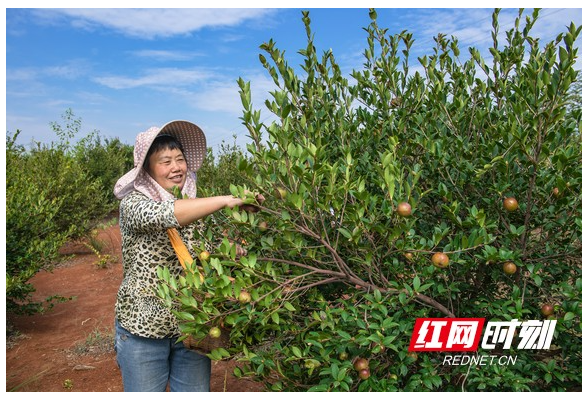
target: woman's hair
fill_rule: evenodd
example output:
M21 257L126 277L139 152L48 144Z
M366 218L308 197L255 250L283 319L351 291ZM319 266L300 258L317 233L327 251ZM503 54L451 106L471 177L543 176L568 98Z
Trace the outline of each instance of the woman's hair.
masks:
M151 155L160 151L165 150L179 150L184 154L184 150L181 144L174 136L164 134L156 137L152 143L147 153L143 166L144 170L149 170L149 160Z

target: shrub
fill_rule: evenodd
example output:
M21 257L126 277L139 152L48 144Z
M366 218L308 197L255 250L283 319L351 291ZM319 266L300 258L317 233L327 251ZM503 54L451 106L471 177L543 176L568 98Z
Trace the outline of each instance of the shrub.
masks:
M214 324L231 330L231 346L211 351L210 358L238 357L246 363L234 373L262 378L272 390L359 391L480 391L560 391L581 389L581 111L569 101L570 90L579 77L574 65L578 49L573 46L581 30L573 25L542 48L530 32L540 12L536 11L524 21L522 12L506 35L506 43L499 43L499 11L494 13L492 59L487 62L474 47L467 60L461 60L457 39L439 35L432 55L419 58L425 74L409 71L410 33L390 35L377 24L376 10L370 11L364 69L352 72L352 82L343 76L332 52L317 55L307 13L302 14L309 44L302 50L304 77L299 77L272 40L262 45L260 60L277 85L266 105L276 118L268 127L260 121L260 113L252 109L249 83L239 80L244 111L243 121L251 135L250 156L238 164L249 181L232 189L233 194L253 200L244 189L261 192L267 199L256 215L227 209L223 225L208 224L207 239L219 238L228 223L240 236L231 238L249 248L249 255L236 259L234 246L225 238L218 252L201 265L206 279L202 283L193 271L175 280L166 268L160 270L159 296L175 309L185 334L201 339ZM518 356L516 365L476 367L443 365L441 353L408 353L409 341L417 317L484 317L487 321L542 320L541 304L554 304L557 324L552 348L544 351L502 350L497 354ZM430 259L436 253L446 253L450 264L438 269ZM368 360L369 374L355 372L353 362L360 357ZM513 213L503 209L503 199L513 195L520 205ZM413 213L408 217L397 215L397 205L408 201ZM505 275L501 265L510 260L518 266L515 275ZM237 301L243 290L250 294L251 302ZM481 349L478 354L496 354Z
M114 206L109 200L114 184L106 190L104 184L119 171L126 157L114 152L122 148L117 140L110 143L114 145L101 148L96 141L83 152L80 143L77 148L71 145L70 141L80 129L81 122L75 119L72 112L68 110L64 116L66 128L54 123L53 128L60 140L49 144L36 143L28 150L15 143L20 132L6 135L6 283L7 312L38 312L43 310L43 303L31 301L34 288L29 281L39 270L50 270L59 256L58 251L68 238L78 237L87 233L96 221L105 216ZM93 166L109 167L102 172Z

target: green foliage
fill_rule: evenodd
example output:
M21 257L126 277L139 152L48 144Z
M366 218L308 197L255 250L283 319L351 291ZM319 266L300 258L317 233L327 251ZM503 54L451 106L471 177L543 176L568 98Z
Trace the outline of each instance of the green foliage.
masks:
M272 40L262 45L260 60L277 86L266 105L276 119L266 126L252 106L249 83L239 80L244 111L243 121L251 136L250 157L239 159L238 167L248 180L231 186L231 194L253 200L248 191L262 193L267 199L256 213L228 209L204 234L204 241L224 238L218 252L202 264L204 283L192 271L177 279L161 269L159 296L173 307L186 335L203 337L211 324L231 328L231 348L213 350L211 358L237 357L245 363L235 374L257 376L272 390L357 391L564 391L581 389L581 111L571 94L580 77L573 67L579 50L573 46L581 30L573 25L542 48L530 32L540 12L523 19L522 13L506 36L506 43L499 43L498 10L493 17L491 61L484 60L474 47L463 61L457 40L439 34L432 55L419 58L424 73L409 71L409 54L413 42L411 33L389 34L377 24L377 13L371 9L363 70L352 72L352 81L343 76L332 52L316 54L308 13L302 13L309 45L302 50L304 77L299 77ZM516 365L443 366L442 353L407 353L416 317L479 317L499 321L542 319L541 304L554 304L558 323L550 351L502 350L501 355L517 355ZM357 357L368 358L371 377L361 381L352 364ZM437 252L445 252L451 261L447 269L433 267L430 257ZM517 197L520 209L508 213L502 206L504 197ZM399 202L411 204L412 215L405 218L395 213ZM518 266L515 275L503 274L502 263L512 261ZM247 257L236 258L234 242L249 248ZM243 304L237 300L242 289L251 294L251 302ZM478 354L497 355L481 349Z
M32 301L33 287L29 281L39 270L49 270L59 257L58 251L68 238L81 236L87 233L95 222L104 216L115 207L111 200L114 183L111 179L129 166L128 157L130 153L132 165L132 147L130 152L116 140L102 145L95 133L89 135L74 147L69 141L80 131L81 123L69 109L64 115L65 127L53 122L53 128L59 139L56 143L46 144L36 143L28 150L15 143L20 131L6 136L6 285L7 311L32 313L44 310L42 303Z
M216 159L213 153L212 148L208 148L206 156L202 166L198 172L198 196L201 197L227 194L231 184L236 185L241 185L245 183L245 177L239 172L238 167L239 161L247 157L235 143L229 144L223 141L220 146Z
M118 179L133 168L133 147L122 143L118 138L110 139L102 139L96 132L92 132L77 143L74 148L74 157L77 162L84 166L89 179L99 185L99 189L102 194L107 195L107 202L105 206L111 209L117 209L119 202L115 197L113 191L114 186Z
M71 230L70 235L77 236L86 233L95 220L105 215L112 208L107 199L107 192L103 190L101 181L95 178L94 172L89 172L91 166L99 163L99 161L90 162L87 157L77 157L76 149L69 141L78 134L81 127L81 120L75 119L71 110L67 110L63 117L66 127L62 128L58 123L52 123L52 128L59 138L58 143L45 144L37 143L24 155L25 165L21 172L30 177L32 186L42 188L44 194L49 198L59 202L59 208L52 221L60 232L67 232ZM81 142L87 142L96 133L92 133Z
M70 230L62 231L55 221L62 203L60 198L51 197L40 182L36 182L33 168L36 164L31 156L27 155L22 147L14 144L19 132L17 131L15 135L7 138L6 203L6 284L7 310L13 311L34 312L40 310L41 304L28 302L31 293L35 290L28 281L41 269L55 257L60 246L65 242Z

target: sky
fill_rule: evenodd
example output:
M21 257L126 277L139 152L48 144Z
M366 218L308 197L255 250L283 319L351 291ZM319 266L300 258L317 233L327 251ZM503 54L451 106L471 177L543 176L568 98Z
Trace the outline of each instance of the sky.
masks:
M319 55L331 48L343 72L349 75L353 69L361 69L366 41L365 29L370 22L367 8L334 8L317 1L303 8L166 8L9 8L25 6L21 1L5 9L6 134L21 130L17 142L26 146L33 141L48 143L58 140L50 125L53 121L63 125L62 117L68 109L83 123L79 138L95 130L103 138L115 138L132 145L137 134L152 126L161 126L170 120L185 119L196 123L206 133L208 146L217 152L221 143L244 145L250 140L240 119L243 111L236 82L240 78L250 82L254 109L262 110L262 121L271 122L271 115L265 109L264 101L276 87L259 60L260 45L272 39L288 61L301 75L299 50L306 47L306 33L301 19L303 10L309 10L316 47ZM491 45L492 8L392 8L376 7L379 25L394 34L405 30L412 33L415 40L411 53L413 70L419 69L418 56L431 55L434 44L433 38L439 33L458 37L463 61L467 59L469 46L477 47L484 56ZM572 22L577 26L582 25L582 10L578 8L545 8L531 34L545 40L552 40ZM512 28L517 9L503 9L499 19L502 32ZM578 68L582 67L581 40L580 36ZM209 4L224 7L222 0Z

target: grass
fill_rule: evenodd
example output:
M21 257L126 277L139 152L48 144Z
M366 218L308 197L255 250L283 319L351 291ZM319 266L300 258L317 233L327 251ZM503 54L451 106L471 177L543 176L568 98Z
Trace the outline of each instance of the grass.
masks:
M19 390L21 388L35 381L50 370L50 368L48 368L32 376L23 382L9 390L11 392L15 392Z
M95 264L100 267L104 268L117 261L117 257L111 254L104 254L108 243L104 240L98 238L98 235L104 230L117 224L119 219L113 217L112 219L104 223L99 224L96 228L91 231L87 239L86 247L90 249L98 258ZM110 245L111 252L115 247L111 234L109 235Z
M86 338L85 340L76 344L72 350L73 354L78 355L90 355L88 354L99 355L109 353L114 351L114 329L106 329L100 330L99 328L95 328Z

